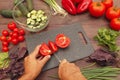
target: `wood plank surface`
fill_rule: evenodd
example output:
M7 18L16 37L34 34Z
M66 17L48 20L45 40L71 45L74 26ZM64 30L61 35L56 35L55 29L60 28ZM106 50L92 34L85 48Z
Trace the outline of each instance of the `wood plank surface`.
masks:
M110 26L109 25L109 21L106 20L104 16L98 19L94 18L90 16L89 12L86 12L86 13L73 16L74 15L69 15L69 14L64 18L60 16L51 16L50 22L48 26L45 30L48 30L53 29L57 27L61 27L62 25L66 25L71 24L76 22L80 22L78 23L82 24L83 27L95 50L96 49L98 48L97 44L98 43L94 41L93 38L96 35L99 28L107 26L106 27ZM57 74L58 69L56 68L54 69L52 69L45 72L42 72L38 78L36 79L39 80L54 80L52 79L47 76ZM0 10L3 9L12 9L13 7L13 0L0 0ZM8 19L1 16L0 17L0 33L3 29L7 29L7 23L9 22L14 20L12 19ZM81 67L86 66L84 65L90 64L86 62L87 58L85 58L81 60L75 62L76 64L77 65ZM34 5L36 8L40 6L39 3L40 0L32 0L34 1ZM114 5L120 7L120 0L114 0ZM19 45L21 46L26 46L25 43L26 42L24 42ZM59 5L62 5L60 4L61 0L56 0ZM120 80L120 78L119 76L117 80ZM102 1L100 0L93 0L96 1ZM1 48L1 42L0 44L0 50ZM120 40L117 41L120 43ZM29 32L26 33L29 34Z

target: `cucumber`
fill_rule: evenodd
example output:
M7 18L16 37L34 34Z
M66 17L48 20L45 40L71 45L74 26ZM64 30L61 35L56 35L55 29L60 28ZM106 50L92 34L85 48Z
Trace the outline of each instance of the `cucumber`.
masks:
M24 16L28 16L27 15L29 12L25 5L21 2L18 6L17 6L20 11L21 11ZM22 0L14 0L14 4L16 5L17 4Z
M33 6L33 0L26 0L28 10L31 11L34 9Z
M14 12L11 10L7 10L3 9L5 10L0 10L0 14L4 17L9 18L13 18L12 13ZM16 10L15 13L15 17L23 16L22 15L22 13L18 10Z

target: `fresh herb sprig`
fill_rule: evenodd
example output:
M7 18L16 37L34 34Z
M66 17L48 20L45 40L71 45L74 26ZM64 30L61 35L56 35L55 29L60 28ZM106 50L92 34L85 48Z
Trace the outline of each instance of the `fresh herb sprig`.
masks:
M118 52L120 49L120 48L116 43L117 38L120 34L118 31L116 31L106 28L101 28L98 30L98 34L95 36L95 40L97 40L99 45L103 46L105 48L109 50L107 51L114 52Z

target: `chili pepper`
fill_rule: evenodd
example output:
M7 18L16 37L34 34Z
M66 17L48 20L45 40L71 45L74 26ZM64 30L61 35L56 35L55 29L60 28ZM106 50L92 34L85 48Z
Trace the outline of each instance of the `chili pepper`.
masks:
M62 5L65 10L71 14L75 15L77 13L76 8L72 1L73 0L62 0Z
M82 13L86 11L91 3L92 3L92 0L84 0L78 5L77 9L77 13Z

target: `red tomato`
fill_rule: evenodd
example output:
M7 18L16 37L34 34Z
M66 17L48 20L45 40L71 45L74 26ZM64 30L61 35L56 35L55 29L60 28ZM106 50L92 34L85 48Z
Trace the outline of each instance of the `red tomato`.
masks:
M120 29L120 18L115 18L113 19L112 19L110 23L110 27L114 30L115 30L119 31Z
M17 32L13 32L12 37L13 38L18 38L18 36L19 36Z
M57 46L61 48L65 48L69 46L70 44L70 39L63 34L58 34L56 37L55 42Z
M11 42L15 45L17 45L19 42L17 38L12 38Z
M14 22L10 22L9 24L8 22L8 27L10 30L14 30L16 27L16 23Z
M112 19L120 17L120 9L115 7L111 7L107 9L109 10L106 11L106 17L108 20L112 20Z
M7 42L10 43L12 39L13 38L9 36L7 39Z
M19 29L19 34L21 35L25 35L25 33L24 29Z
M89 7L89 11L92 16L97 17L101 17L105 12L106 8L104 4L100 2L92 2Z
M113 0L102 0L102 3L105 5L106 9L107 9L113 6Z
M50 41L49 41L48 45L49 43L49 48L51 49L52 53L54 53L58 51L58 47L57 46L54 42Z
M8 52L9 50L9 48L5 46L3 46L2 49L3 52Z
M25 40L24 36L18 36L18 40L21 42Z
M52 53L52 52L46 43L42 43L40 47L40 54L44 56L51 55Z
M9 43L7 41L3 41L2 44L2 46L4 46L8 47Z
M6 30L3 30L2 33L3 36L8 36L9 34L10 33Z
M19 32L19 29L18 28L14 28L14 30L13 31L17 33Z
M13 34L13 32L10 32L9 35L12 36Z
M6 37L5 36L1 36L0 39L2 41L7 41Z

